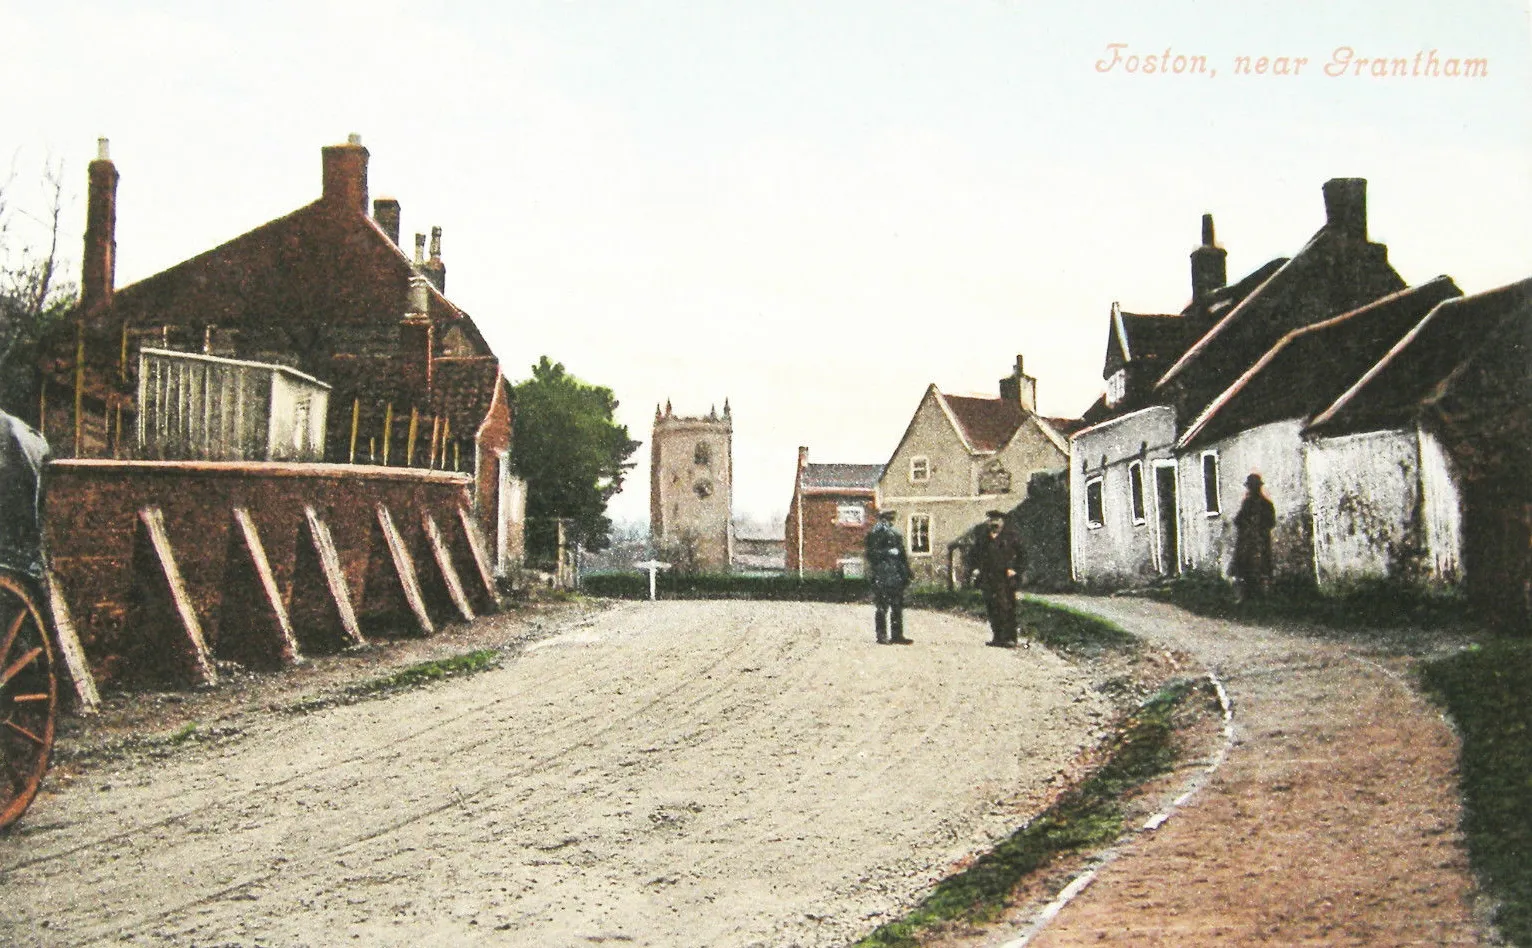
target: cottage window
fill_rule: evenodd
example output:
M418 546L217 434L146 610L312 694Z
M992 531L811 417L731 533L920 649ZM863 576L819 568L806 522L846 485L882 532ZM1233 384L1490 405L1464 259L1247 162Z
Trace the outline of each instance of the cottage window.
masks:
M931 519L929 515L923 514L912 514L908 521L908 535L909 553L918 555L923 554L927 555L931 553Z
M929 481L930 467L928 458L924 456L917 456L910 459L909 478L911 482L921 483Z
M1086 506L1086 521L1088 527L1094 529L1104 526L1104 511L1103 478L1099 476L1087 481L1085 486Z
M1113 407L1122 401L1126 394L1126 369L1120 369L1107 379L1106 396L1105 400L1108 407Z
M1129 464L1130 503L1133 523L1140 526L1146 522L1145 505L1145 492L1142 463L1137 461Z
M699 442L695 445L694 452L694 463L697 465L708 465L711 461L711 448L709 444L705 442Z
M1218 457L1216 452L1205 452L1201 458L1205 511L1208 516L1215 516L1219 514L1221 509L1218 482Z
M837 508L836 524L844 526L859 526L865 524L865 510L862 504L840 504Z

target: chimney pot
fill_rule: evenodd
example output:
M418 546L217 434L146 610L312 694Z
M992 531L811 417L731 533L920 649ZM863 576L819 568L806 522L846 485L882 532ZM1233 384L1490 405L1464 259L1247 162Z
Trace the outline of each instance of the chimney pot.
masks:
M393 244L399 245L401 211L400 204L396 199L388 197L377 198L373 203L374 218L382 230L386 233Z
M1227 252L1216 245L1212 213L1204 213L1201 223L1201 244L1190 254L1193 302L1201 300L1227 284Z
M109 141L106 137L98 138L98 145L97 160L105 161L110 160L109 147Z
M425 257L426 235L422 233L415 233L415 263L417 267L425 264Z
M1366 178L1335 178L1324 183L1323 192L1327 218L1327 227L1343 236L1362 241L1367 241L1366 198Z
M441 258L441 227L433 226L431 230L430 255L428 260L421 266L422 271L426 276L436 287L439 292L445 292L445 278L446 268Z
M360 146L362 143L361 135L357 133L349 133L347 144L354 146Z

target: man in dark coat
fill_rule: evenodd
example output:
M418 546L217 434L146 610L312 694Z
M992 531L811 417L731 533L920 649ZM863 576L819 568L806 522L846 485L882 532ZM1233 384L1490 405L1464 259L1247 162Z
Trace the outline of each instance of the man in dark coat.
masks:
M1271 534L1276 522L1274 504L1262 493L1263 482L1259 474L1253 473L1246 479L1247 492L1235 517L1236 539L1231 574L1238 582L1241 598L1258 597L1264 593L1273 571Z
M1022 568L1022 550L1014 532L1007 528L1003 511L993 510L987 513L987 521L975 539L970 564L975 585L983 590L987 614L992 630L992 639L986 644L997 647L1014 647L1017 643L1016 591Z
M880 511L876 525L867 533L864 543L865 556L875 608L875 627L876 641L880 644L912 644L903 634L903 596L912 576L902 536L893 525L894 511Z

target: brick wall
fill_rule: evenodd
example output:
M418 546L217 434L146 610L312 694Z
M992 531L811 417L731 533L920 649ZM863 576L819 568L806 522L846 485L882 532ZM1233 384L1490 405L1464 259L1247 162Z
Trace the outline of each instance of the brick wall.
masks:
M787 569L796 572L799 568L799 521L797 505L802 502L802 569L806 572L838 572L841 558L854 557L860 559L863 555L865 536L876 520L876 508L871 491L839 493L812 493L796 497L786 523ZM863 508L863 519L861 524L842 524L837 521L840 505L857 505Z
M291 598L299 549L305 537L305 506L312 506L330 528L352 602L364 618L372 604L363 597L378 559L377 504L387 505L407 549L422 549L424 531L419 513L430 511L444 534L457 535L459 508L471 508L471 477L454 473L338 465L68 460L52 462L45 475L45 526L48 554L95 675L106 686L123 677L125 656L138 644L125 640L125 619L141 592L135 581L134 558L142 508L158 506L164 513L166 532L213 656L241 653L240 642L220 641L220 609L235 531L234 508L246 508L257 527L283 599ZM292 618L300 641L305 637L298 615ZM427 568L416 555L416 570Z

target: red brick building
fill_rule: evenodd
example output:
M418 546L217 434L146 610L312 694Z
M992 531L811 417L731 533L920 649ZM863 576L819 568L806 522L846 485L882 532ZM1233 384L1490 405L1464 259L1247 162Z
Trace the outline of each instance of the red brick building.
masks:
M498 362L469 315L446 298L440 228L433 228L429 256L424 235L416 235L414 260L399 246L400 204L388 197L368 203L368 151L354 135L347 143L322 148L322 187L319 199L153 276L119 289L114 277L117 171L103 142L90 167L81 302L76 320L45 343L40 361L40 394L35 417L57 457L140 457L137 423L140 348L171 349L288 366L330 386L323 457L328 462L459 470L474 475L477 504L486 520L497 522L498 498L509 482L506 466L511 435L510 399Z
M800 447L793 495L786 521L786 562L789 573L833 573L855 576L862 576L864 538L876 520L876 486L884 468L878 464L808 463L808 447Z

